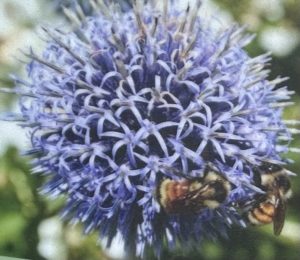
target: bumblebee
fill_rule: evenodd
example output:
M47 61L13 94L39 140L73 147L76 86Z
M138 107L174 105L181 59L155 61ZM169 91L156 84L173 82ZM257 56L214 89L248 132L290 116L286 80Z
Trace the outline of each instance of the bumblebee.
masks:
M196 214L207 208L214 209L220 206L226 199L231 189L230 183L219 173L210 169L204 173L204 177L200 178L194 178L190 179L184 178L180 180L165 179L158 185L158 201L167 214Z
M248 220L251 224L256 225L260 225L269 224L273 222L273 231L275 235L280 235L284 225L286 208L286 204L287 200L291 197L292 193L290 180L285 169L278 165L268 163L263 165L254 170L255 178L255 184L265 192L264 194L260 194L255 196L252 205L248 210L246 214Z

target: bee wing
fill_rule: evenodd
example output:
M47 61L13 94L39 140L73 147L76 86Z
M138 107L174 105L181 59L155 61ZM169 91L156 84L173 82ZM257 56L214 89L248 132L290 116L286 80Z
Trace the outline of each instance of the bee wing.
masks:
M212 189L209 182L208 184L206 184L201 187L200 188L193 191L191 191L187 194L186 198L192 201L196 201L198 204L203 205L203 202L206 200L210 200L214 199L215 191L213 188Z
M168 203L170 208L169 212L185 214L186 213L191 213L195 214L208 207L204 204L205 200L212 199L212 195L213 195L209 189L208 185L204 185L204 186L198 189L192 191L188 191L180 196L176 198L171 199Z
M278 198L278 203L276 207L275 213L273 221L273 231L276 236L280 235L281 232L283 228L285 219L286 205L284 201L283 201L281 197Z
M249 199L243 201L239 201L236 205L236 207L244 213L247 212L252 209L258 207L260 203L266 200L266 195L264 194L259 194L253 197L253 198L249 200Z
M193 198L192 194L189 193L184 196L179 197L175 198L170 198L167 202L165 206L166 211L169 213L189 214L191 213L195 214L202 210L205 207L202 200L200 199Z

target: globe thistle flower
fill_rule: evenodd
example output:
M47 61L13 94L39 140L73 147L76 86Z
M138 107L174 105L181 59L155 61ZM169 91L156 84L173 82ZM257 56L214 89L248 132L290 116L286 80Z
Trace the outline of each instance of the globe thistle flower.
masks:
M26 154L36 154L33 171L48 176L48 181L41 190L52 197L65 194L67 204L62 215L74 222L84 223L86 234L96 229L102 237L108 237L108 246L118 231L122 234L127 250L135 250L137 255L143 256L145 247L153 247L158 256L164 243L171 248L178 243L188 246L205 238L213 238L226 234L226 230L233 224L244 225L233 204L248 199L260 190L253 184L253 168L264 162L284 164L281 154L287 152L291 132L282 119L283 108L290 104L291 91L285 86L278 86L285 78L268 79L269 70L264 67L270 60L269 54L251 58L244 49L253 37L244 33L244 29L235 25L218 31L206 20L198 16L200 1L192 8L181 10L172 2L165 0L161 9L153 3L134 5L133 9L123 13L114 5L91 1L97 13L89 18L78 14L78 10L68 14L79 26L75 31L64 32L60 29L44 28L47 39L46 47L41 57L32 50L27 55L31 60L27 67L29 81L17 78L15 91L20 97L21 114L13 117L29 130L32 147ZM157 190L163 179L183 179L201 177L208 164L216 167L231 184L232 188L225 202L216 209L207 208L196 214L167 214L159 203Z

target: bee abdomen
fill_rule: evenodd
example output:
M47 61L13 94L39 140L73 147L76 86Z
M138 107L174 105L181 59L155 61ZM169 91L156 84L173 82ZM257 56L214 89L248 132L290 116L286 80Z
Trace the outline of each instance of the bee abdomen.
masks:
M166 188L166 192L168 196L171 200L182 196L187 193L187 192L189 188L188 184L183 182L170 181L169 183L168 181Z
M275 212L275 208L273 204L269 203L261 203L259 207L259 208L264 214L269 216L272 217L273 217Z
M269 203L261 203L258 207L249 212L248 217L249 220L252 224L257 225L269 224L269 223L273 222L274 212L275 214L275 208L273 204Z
M159 191L160 199L160 204L164 207L167 212L171 212L174 211L173 207L175 206L174 204L178 198L180 198L184 197L187 192L188 192L189 186L188 182L179 182L167 179L161 183Z

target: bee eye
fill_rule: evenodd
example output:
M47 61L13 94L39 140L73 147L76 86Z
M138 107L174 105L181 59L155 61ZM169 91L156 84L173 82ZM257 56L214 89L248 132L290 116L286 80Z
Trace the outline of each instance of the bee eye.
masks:
M262 165L258 168L264 172L268 173L272 173L277 172L283 169L282 168L282 167L276 164L274 164L266 163Z
M272 172L277 172L281 170L282 168L282 167L278 165L273 164L269 166L269 170Z
M291 184L289 179L285 176L279 176L277 179L277 185L286 192L287 191L291 188Z

